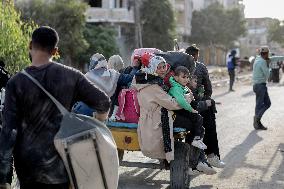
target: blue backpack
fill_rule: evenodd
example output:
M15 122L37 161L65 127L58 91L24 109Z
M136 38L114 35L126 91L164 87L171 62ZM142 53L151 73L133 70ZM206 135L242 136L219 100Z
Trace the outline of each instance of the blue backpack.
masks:
M227 61L227 66L228 70L232 70L235 69L235 65L233 61L234 56L233 58L233 56L229 56L228 60Z

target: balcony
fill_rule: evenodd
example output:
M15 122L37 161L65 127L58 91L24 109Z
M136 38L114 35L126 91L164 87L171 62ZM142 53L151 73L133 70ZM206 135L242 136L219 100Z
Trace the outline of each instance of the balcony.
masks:
M134 23L134 13L132 9L128 10L127 8L115 8L111 9L101 8L88 8L86 14L87 22L94 23L102 22L119 23Z

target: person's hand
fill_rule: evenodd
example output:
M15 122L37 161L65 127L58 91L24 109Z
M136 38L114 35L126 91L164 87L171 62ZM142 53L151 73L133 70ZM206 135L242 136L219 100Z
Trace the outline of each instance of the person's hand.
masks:
M206 103L208 107L212 106L212 104L211 100L206 100Z
M188 92L190 93L184 95L186 99L188 102L188 103L192 103L190 102L195 100L192 92Z
M194 96L191 90L189 93L189 95L192 101L196 100L194 98Z
M192 113L198 113L198 111L194 109L192 109Z
M114 113L109 119L109 121L114 122L116 121L116 117Z
M135 56L134 59L132 66L135 67L140 67L140 69L142 65L141 58L140 56Z
M94 118L95 118L100 121L103 122L105 122L107 120L108 116L108 112L104 113L100 113L94 112L93 114Z
M185 94L184 96L186 100L189 104L191 103L192 99L190 95L191 94Z
M168 152L164 155L166 155L166 159L170 164L170 161L174 160L174 153L170 152Z

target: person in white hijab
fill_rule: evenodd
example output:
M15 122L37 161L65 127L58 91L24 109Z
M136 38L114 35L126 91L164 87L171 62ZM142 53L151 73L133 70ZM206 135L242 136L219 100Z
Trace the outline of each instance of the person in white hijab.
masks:
M96 53L91 57L90 61L89 70L85 75L87 78L95 84L102 90L110 97L112 97L115 92L120 74L116 70L112 69L108 69L108 64L105 58L102 54Z
M148 74L157 75L156 71L159 64L163 62L166 63L165 59L163 57L159 56L153 56L150 60L148 65L146 67L142 68L142 70L143 72Z
M122 59L119 55L114 55L110 57L108 61L108 68L113 69L119 72L124 68L124 63Z
M128 74L121 74L117 71L111 68L109 68L108 63L105 58L102 54L96 53L91 57L89 67L89 71L84 75L99 88L102 90L111 98L113 107L113 112L111 118L108 120L114 121L116 120L116 116L115 116L118 109L118 105L117 98L119 93L118 89L122 89L122 86L126 86L131 82L134 75L137 71L138 69L136 68ZM79 110L87 107L80 102L75 108L74 106L74 112L85 114ZM88 113L95 110L85 111L86 110L83 111ZM121 58L120 56L121 61L123 62Z

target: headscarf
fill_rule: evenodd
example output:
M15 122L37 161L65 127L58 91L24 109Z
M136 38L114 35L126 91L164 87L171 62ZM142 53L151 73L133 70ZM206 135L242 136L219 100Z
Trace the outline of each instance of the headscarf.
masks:
M119 55L114 55L110 57L108 61L108 67L117 71L119 71L124 68L124 63L122 59Z
M151 58L149 62L149 65L141 70L144 71L142 72L149 74L156 75L156 71L159 64L163 62L166 63L165 59L163 57L159 56L155 56Z
M136 74L135 79L136 77L136 83L140 83L141 84L145 83L152 84L158 84L164 91L168 91L168 87L164 84L163 79L157 76L156 75L156 71L159 64L163 62L166 63L165 59L163 57L159 56L155 56L150 59L150 61L148 67L143 68L141 73ZM165 153L171 152L172 151L171 144L170 132L169 117L168 110L162 106L161 111L161 124L163 137L164 149Z
M93 55L90 59L89 70L101 68L107 68L108 65L106 60L104 56L101 54L97 53Z
M112 69L108 69L108 67L107 62L105 58L102 54L96 53L91 58L90 60L89 71L84 75L99 88L102 90L110 97L114 94L117 87L118 77L119 79L120 73Z

